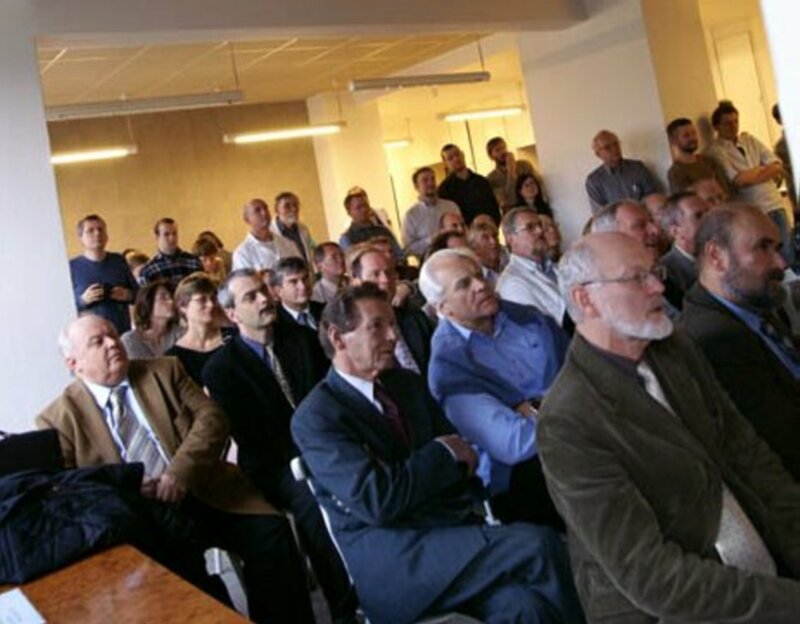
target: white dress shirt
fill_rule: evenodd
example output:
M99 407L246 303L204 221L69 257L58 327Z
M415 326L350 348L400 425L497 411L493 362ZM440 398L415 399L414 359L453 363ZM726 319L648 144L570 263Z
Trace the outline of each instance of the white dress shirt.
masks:
M496 291L502 299L521 304L533 306L552 317L560 327L566 310L566 304L560 292L557 281L546 274L538 263L518 255L512 254L508 264L501 274L497 282Z
M286 257L300 257L299 251L293 242L281 236L273 236L271 241L260 241L250 232L239 246L234 250L232 264L233 270L248 268L256 270L273 269L279 260Z

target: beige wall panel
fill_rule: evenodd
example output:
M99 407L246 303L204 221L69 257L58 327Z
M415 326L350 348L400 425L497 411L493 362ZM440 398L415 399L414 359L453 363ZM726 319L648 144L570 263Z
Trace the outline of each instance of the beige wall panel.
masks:
M151 254L154 248L152 225L159 217L170 216L178 221L182 248L190 248L196 234L205 229L215 230L231 251L247 233L239 210L244 201L255 196L265 197L272 209L274 195L284 190L292 190L301 197L303 218L317 240L326 240L327 230L312 143L307 139L239 146L223 144L222 134L308 124L305 102L275 105L255 105L130 116L130 132L127 119L121 117L53 123L49 125L52 150L58 152L131 143L138 144L139 154L118 160L60 166L55 169L69 255L80 253L73 226L81 216L93 212L101 213L109 224L112 250L135 246Z

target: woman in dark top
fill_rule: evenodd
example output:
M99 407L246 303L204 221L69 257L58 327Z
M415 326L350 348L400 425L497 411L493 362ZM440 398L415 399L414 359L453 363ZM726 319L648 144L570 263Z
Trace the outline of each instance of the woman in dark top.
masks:
M533 210L538 214L553 217L552 209L542 195L539 185L535 177L530 174L522 174L517 179L515 187L516 193L516 207L527 207Z
M165 355L178 357L186 371L198 384L202 385L201 378L202 370L208 360L223 344L219 308L216 297L217 289L216 283L205 273L198 272L188 276L179 283L175 292L175 301L182 321L185 325L186 332Z

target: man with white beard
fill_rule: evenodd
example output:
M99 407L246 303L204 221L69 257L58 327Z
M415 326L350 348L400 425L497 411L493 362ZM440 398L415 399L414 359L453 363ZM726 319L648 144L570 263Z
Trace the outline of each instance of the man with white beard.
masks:
M589 621L640 622L794 622L800 599L800 487L737 410L714 377L711 368L692 341L674 329L665 311L660 270L654 267L652 257L642 245L625 234L608 232L588 235L576 243L560 261L559 281L577 330L565 364L540 409L537 430L539 454L550 493L566 524L576 585Z

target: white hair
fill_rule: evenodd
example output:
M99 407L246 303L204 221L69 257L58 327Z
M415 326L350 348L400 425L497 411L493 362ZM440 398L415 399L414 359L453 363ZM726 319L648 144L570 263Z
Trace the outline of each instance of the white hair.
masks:
M592 218L591 233L606 232L615 232L619 231L617 216L619 209L626 205L631 205L643 209L645 208L638 201L631 199L624 199L606 205Z
M440 250L429 257L423 264L420 270L419 277L419 287L423 295L428 302L434 305L439 304L443 299L445 287L439 280L437 276L438 268L442 261L454 258L466 258L473 262L479 267L481 266L480 262L474 252L466 248L450 248Z
M582 321L582 312L575 306L572 296L573 290L577 287L598 278L597 257L595 251L585 238L580 238L564 253L557 266L558 282L561 294L566 303L569 314L575 323Z
M71 326L75 322L73 320L59 331L57 340L60 351L63 357L66 358L71 357L73 353L73 346L70 333Z

